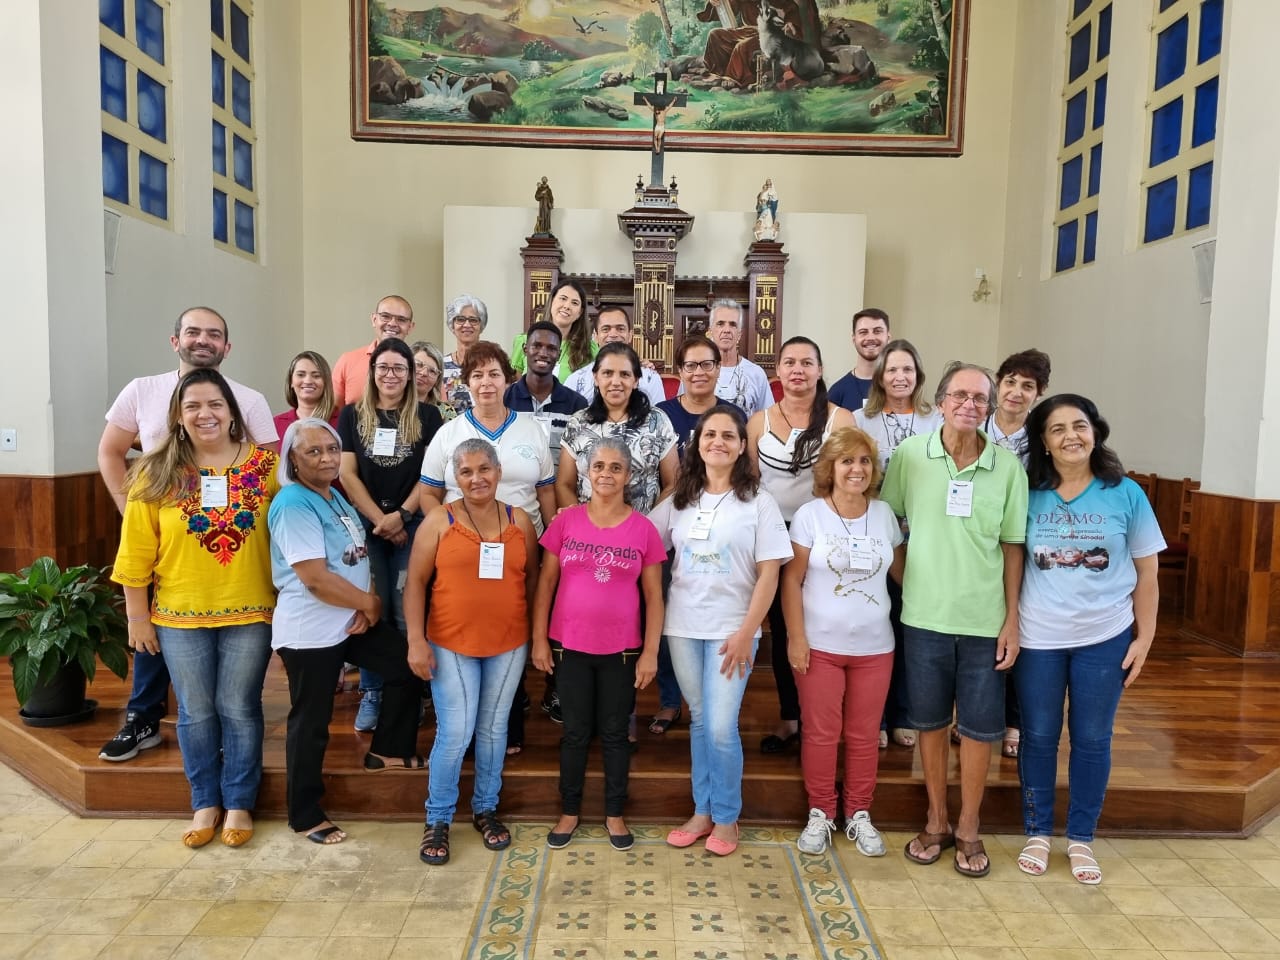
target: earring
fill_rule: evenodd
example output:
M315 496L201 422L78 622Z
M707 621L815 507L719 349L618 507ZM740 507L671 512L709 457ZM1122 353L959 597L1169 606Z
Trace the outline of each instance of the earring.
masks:
M178 429L178 433L179 439L184 441L188 438L184 427L180 425Z
M236 422L233 418L229 423L229 431L233 434L236 430Z

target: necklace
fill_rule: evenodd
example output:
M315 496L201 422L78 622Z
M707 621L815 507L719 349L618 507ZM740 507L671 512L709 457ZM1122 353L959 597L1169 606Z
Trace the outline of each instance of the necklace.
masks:
M853 531L849 524L856 521L857 517L847 519L841 514L834 501L834 497L830 494L827 499L832 510L840 521L844 528L847 536L853 537ZM866 537L869 533L869 504L865 504L862 516L864 523L864 531L863 536Z
M497 540L493 541L488 541L472 516L464 497L461 501L469 520L482 542L499 542L501 539L501 532L502 528L501 519L501 511L495 498L495 512L497 516L498 528Z

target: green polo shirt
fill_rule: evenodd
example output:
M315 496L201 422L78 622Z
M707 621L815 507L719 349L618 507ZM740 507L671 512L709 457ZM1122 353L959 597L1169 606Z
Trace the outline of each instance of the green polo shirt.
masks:
M1005 619L1003 543L1025 543L1028 494L1027 477L1017 457L987 438L977 462L960 472L943 447L940 430L910 437L898 445L889 464L880 495L899 517L906 517L910 531L903 588L902 623L942 633L989 637L997 637ZM973 482L973 506L969 518L946 515L948 487L952 478Z

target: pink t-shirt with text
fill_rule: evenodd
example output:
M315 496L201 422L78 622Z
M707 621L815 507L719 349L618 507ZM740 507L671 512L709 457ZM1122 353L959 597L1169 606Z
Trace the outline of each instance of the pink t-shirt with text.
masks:
M567 649L590 654L610 654L642 646L639 581L643 567L661 563L667 555L655 526L637 510L615 527L601 529L591 522L586 504L560 511L540 539L541 545L560 559L560 579L553 606L549 635Z

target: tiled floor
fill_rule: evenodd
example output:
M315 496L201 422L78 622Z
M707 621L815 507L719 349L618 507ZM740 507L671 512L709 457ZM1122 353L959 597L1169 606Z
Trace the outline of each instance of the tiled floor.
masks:
M795 854L790 831L750 830L751 843L724 861L667 849L660 828L636 828L639 843L629 855L609 850L598 829L553 856L538 842L545 825L515 824L517 844L503 858L487 853L466 823L455 825L452 864L438 869L422 866L415 857L419 828L412 824L352 823L348 843L323 849L295 837L279 822L262 823L248 848L188 851L177 842L183 823L163 820L80 820L0 765L0 958L365 958L412 957L416 960L551 958L627 958L720 960L882 957L888 960L1211 960L1280 957L1280 820L1247 841L1110 840L1095 845L1107 880L1096 889L1072 881L1060 843L1046 877L1031 879L1015 869L1020 837L988 837L993 874L978 882L960 877L944 861L929 868L907 863L899 852L907 837L891 834L889 857L862 859L841 836L836 857L811 860Z

